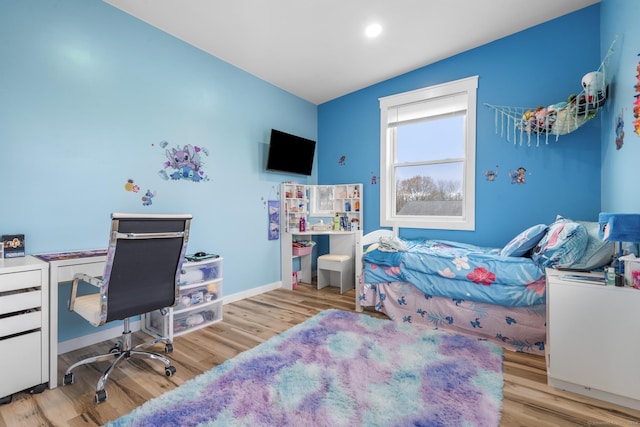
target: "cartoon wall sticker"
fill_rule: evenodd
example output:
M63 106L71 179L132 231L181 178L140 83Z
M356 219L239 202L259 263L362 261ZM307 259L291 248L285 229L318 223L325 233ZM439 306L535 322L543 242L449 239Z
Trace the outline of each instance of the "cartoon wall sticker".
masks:
M636 94L634 96L635 100L633 110L635 119L633 123L634 125L634 130L637 135L640 136L640 60L636 68L637 72L636 76L637 80L637 84L634 86ZM640 56L640 54L637 55Z
M144 196L143 195L141 199L142 201L142 205L145 206L150 206L152 203L152 198L156 196L156 192L154 191L153 193L151 190L147 190Z
M346 156L344 155L342 155L338 161L338 164L342 166L344 166L346 161Z
M128 192L137 193L141 190L140 189L139 185L135 184L134 179L128 179L124 185L124 189ZM156 195L156 191L147 190L144 196L141 197L143 207L144 206L149 206L152 204L152 200Z
M493 170L488 170L484 172L484 174L486 178L487 181L491 182L495 181L495 180L498 175L498 170L499 166L497 164L496 167L495 171Z
M128 179L124 186L126 191L131 192L135 192L135 193L139 192L140 188L137 184L135 184L133 179Z
M370 184L377 184L377 175L373 172L371 172Z
M624 128L623 111L621 111L616 120L616 138L615 142L616 146L616 149L619 150L622 148L624 141Z
M158 145L165 150L164 154L166 158L162 168L158 173L161 178L165 180L185 180L193 182L210 181L203 168L204 163L202 158L209 155L208 150L204 147L196 146L189 144L183 146L177 145L173 148L168 148L168 141L163 141Z
M513 171L509 171L509 174L508 174L511 179L511 183L514 184L522 184L526 183L526 170L524 167L520 167Z

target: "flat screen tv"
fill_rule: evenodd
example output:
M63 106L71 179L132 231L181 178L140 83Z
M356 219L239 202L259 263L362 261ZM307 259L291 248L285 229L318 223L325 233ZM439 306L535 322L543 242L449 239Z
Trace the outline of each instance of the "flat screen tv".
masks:
M266 169L271 171L291 173L310 176L312 171L316 141L307 139L280 131L272 129L271 134Z

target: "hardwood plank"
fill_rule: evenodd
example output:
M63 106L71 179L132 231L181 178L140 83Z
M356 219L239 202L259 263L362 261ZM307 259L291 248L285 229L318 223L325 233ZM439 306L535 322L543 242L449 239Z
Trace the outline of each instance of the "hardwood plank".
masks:
M330 287L318 290L311 284L301 284L293 291L278 289L250 298L225 305L221 322L176 338L174 342L174 352L169 355L178 371L172 378L165 378L161 362L143 359L133 359L124 363L111 374L107 384L108 400L100 404L93 403L96 381L107 365L89 365L75 370L75 384L37 394L19 393L14 395L13 402L0 407L0 427L65 426L99 426L129 412L149 399L176 387L232 357L255 346L326 309L333 308L354 311L354 290L341 295L336 288ZM640 412L550 387L546 384L546 363L543 357L506 350L504 360L504 382L501 426L565 427L606 425L629 426L640 424ZM81 349L59 356L59 379L70 364L85 357L109 351L115 342L104 342L88 348ZM143 332L136 332L133 339L134 344L149 338ZM382 314L367 310L362 314L384 318ZM160 345L154 350L162 352L164 348Z

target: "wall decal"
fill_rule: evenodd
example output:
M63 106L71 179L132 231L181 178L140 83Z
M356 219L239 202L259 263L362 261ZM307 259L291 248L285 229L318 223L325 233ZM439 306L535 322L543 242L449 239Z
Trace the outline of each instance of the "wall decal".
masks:
M640 136L640 60L636 68L638 74L636 76L637 80L637 84L634 86L636 94L634 96L635 99L634 104L634 108L633 108L635 120L634 121L634 130L637 135ZM640 56L640 54L637 55Z
M370 184L377 184L377 177L375 173L373 172L371 172L372 176L371 174Z
M139 186L135 184L133 179L128 179L124 186L126 191L131 192L135 192L135 193L139 192L140 188Z
M498 175L498 170L499 166L497 164L496 167L495 171L493 170L488 170L484 172L484 174L486 178L487 181L491 182L495 181L495 180Z
M140 191L140 186L136 184L133 179L128 179L124 185L124 189L128 192L137 193ZM147 192L141 198L143 206L150 206L152 203L152 199L157 195L156 191L147 190Z
M268 203L269 227L268 232L268 240L279 240L280 228L279 226L280 222L280 215L279 217L280 209L280 200L269 200Z
M204 163L202 159L204 156L208 157L209 153L205 147L196 146L189 144L182 146L176 145L176 148L168 148L168 141L162 141L159 145L161 149L165 149L164 153L166 158L162 168L158 173L161 178L165 180L185 180L193 182L210 181L203 168Z
M616 149L619 150L622 148L624 140L624 127L623 112L621 111L616 120L616 138L615 142L616 146Z
M156 196L156 192L154 191L153 193L151 190L147 190L147 191L144 196L143 195L141 199L142 201L142 205L145 206L150 206L152 203L152 198Z
M338 164L342 166L345 165L346 157L345 155L342 155L339 160L338 163Z
M511 183L514 184L525 184L526 182L525 177L526 179L526 170L524 167L520 167L513 171L509 171L509 174L508 174L511 179Z

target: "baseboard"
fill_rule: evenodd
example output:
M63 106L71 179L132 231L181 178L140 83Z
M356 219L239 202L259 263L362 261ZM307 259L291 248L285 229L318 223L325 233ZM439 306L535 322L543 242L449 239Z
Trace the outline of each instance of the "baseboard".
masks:
M282 286L282 281L274 282L273 283L254 288L241 292L230 295L223 296L223 304L227 304L261 294L270 291L281 288Z
M108 329L104 329L94 333L89 334L76 338L58 343L58 355L62 354L95 344L105 341L121 337L123 331L122 322L118 325ZM140 320L130 321L130 330L134 332L141 330L141 324Z
M62 354L105 341L121 337L122 333L122 325L111 328L102 330L76 338L58 343L58 355ZM274 282L269 284L223 297L223 304L227 304L261 294L276 289L281 288L283 282ZM132 332L140 331L141 327L141 320L130 322L130 328Z

